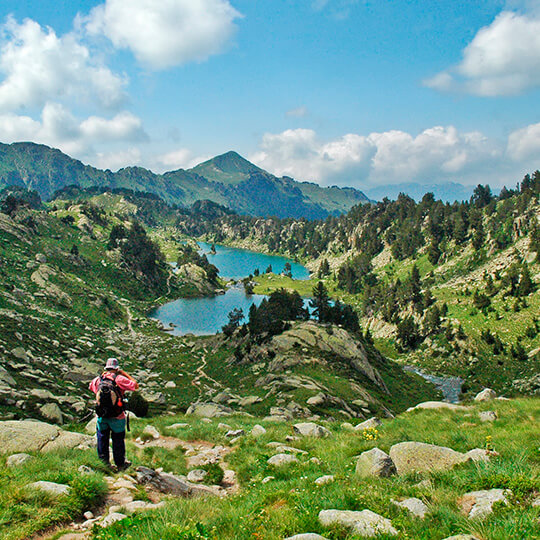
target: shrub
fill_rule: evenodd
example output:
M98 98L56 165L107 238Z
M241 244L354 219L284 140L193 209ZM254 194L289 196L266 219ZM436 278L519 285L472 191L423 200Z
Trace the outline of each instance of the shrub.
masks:
M207 474L204 479L204 483L210 485L218 485L222 482L224 475L222 468L218 464L214 463L210 463L200 467L207 472Z

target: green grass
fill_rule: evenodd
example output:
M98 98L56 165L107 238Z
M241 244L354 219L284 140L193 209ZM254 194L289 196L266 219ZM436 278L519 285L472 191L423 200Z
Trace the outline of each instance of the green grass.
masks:
M234 453L228 456L228 462L236 471L242 487L240 494L224 499L171 500L165 508L118 523L106 530L97 531L94 537L99 539L134 538L208 538L224 540L281 539L289 535L305 532L316 532L333 540L355 538L343 529L326 529L317 522L319 510L330 508L356 510L367 508L391 519L401 538L436 540L459 533L470 533L491 540L540 538L539 511L529 505L540 489L540 459L536 429L540 420L540 401L532 399L507 402L491 402L464 412L420 411L401 415L392 420L384 420L377 441L365 441L360 434L345 430L337 423L324 423L333 433L327 440L302 439L292 444L308 452L307 456L301 456L299 463L278 470L265 462L275 451L265 445L272 440L283 441L290 432L290 425L265 423L268 433L254 440L249 434L242 439ZM355 455L375 446L387 451L394 443L411 440L440 444L462 451L484 446L489 435L499 456L487 464L468 463L451 471L378 479L360 479L354 473ZM493 488L511 488L515 492L508 507L500 507L484 521L470 520L461 514L458 505L459 497L468 491ZM204 438L220 444L224 442L223 433L217 429L218 420L204 424L191 417L152 419L153 424L165 431L165 424L186 420L190 425L176 434L187 439ZM430 512L424 521L414 518L389 501L410 496L420 497L429 506ZM228 424L248 430L260 419L237 416L225 419ZM492 423L480 423L476 412L487 408L498 411L499 419ZM324 474L334 474L336 482L320 487L315 486L314 480ZM416 485L422 479L430 479L433 487L420 487ZM265 485L261 480L270 475L276 478ZM316 456L322 463L316 464L309 460Z

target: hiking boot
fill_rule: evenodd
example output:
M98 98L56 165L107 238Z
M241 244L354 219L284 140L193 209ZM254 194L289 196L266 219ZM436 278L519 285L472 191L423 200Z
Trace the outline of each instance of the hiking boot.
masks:
M116 467L118 471L123 471L129 468L132 464L131 462L126 460L122 465Z

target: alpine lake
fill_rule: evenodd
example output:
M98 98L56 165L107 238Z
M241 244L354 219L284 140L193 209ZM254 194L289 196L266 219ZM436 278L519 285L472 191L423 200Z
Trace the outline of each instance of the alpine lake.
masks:
M259 305L264 296L255 294L247 295L241 283L237 283L229 287L224 294L209 297L177 299L158 308L149 314L150 317L161 321L166 328L171 328L171 333L177 335L211 335L217 333L228 321L228 314L235 308L242 309L246 316L252 304ZM200 249L207 257L210 263L216 266L219 270L221 277L231 280L239 280L254 273L257 268L263 274L270 266L273 273L278 274L282 273L287 262L291 265L292 278L297 279L309 279L309 270L302 265L284 257L263 254L247 250L217 245L214 252L209 243L199 242Z

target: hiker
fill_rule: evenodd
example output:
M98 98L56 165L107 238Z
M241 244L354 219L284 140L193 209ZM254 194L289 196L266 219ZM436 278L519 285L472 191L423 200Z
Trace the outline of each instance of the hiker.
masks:
M96 396L96 412L98 416L96 428L97 440L97 450L99 458L106 464L110 465L109 448L109 438L111 434L114 463L119 470L125 470L132 464L125 460L125 437L126 421L124 392L139 389L138 383L128 374L119 368L118 358L109 358L106 363L105 369L102 374L91 381L89 388Z

